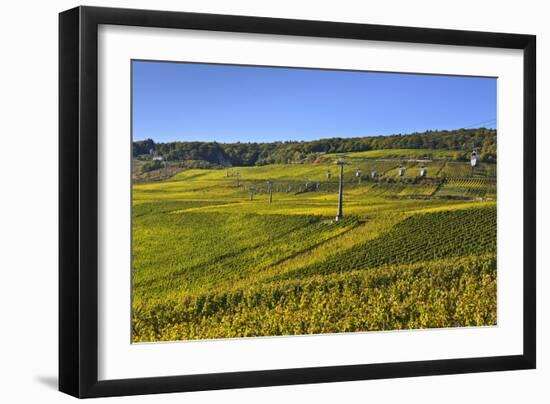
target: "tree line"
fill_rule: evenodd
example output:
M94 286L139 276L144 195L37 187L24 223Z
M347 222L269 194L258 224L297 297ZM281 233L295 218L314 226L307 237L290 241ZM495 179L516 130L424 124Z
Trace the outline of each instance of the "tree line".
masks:
M476 129L440 130L391 135L348 138L329 138L311 141L293 141L262 143L249 143L187 142L180 141L163 143L157 143L150 139L133 142L133 157L140 159L149 159L153 156L162 156L165 160L183 162L191 167L254 166L283 163L305 163L319 161L325 153L340 153L387 149L442 149L455 150L454 160L468 160L470 151L475 147L481 154L482 162L496 162L496 129L478 128Z

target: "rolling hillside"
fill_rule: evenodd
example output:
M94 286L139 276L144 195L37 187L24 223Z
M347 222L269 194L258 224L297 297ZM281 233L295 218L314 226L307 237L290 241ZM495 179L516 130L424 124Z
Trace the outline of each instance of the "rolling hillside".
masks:
M441 327L496 325L496 164L483 163L473 171L467 162L453 161L453 150L396 149L325 154L315 162L300 164L275 164L230 168L186 169L167 178L135 182L133 186L133 232L132 309L134 342L169 340L300 334ZM344 172L343 220L336 222L338 179L337 159L348 162ZM419 176L422 165L428 170L425 177ZM402 164L406 168L402 176L397 170Z

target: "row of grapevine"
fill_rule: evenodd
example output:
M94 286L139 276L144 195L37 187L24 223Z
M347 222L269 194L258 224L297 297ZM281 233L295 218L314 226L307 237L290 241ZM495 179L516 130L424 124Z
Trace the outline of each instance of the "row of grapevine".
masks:
M276 335L292 335L363 331L496 325L496 258L493 253L482 256L451 259L337 274L279 281L232 290L206 293L174 299L156 299L133 301L132 336L134 342L246 337Z
M432 260L455 256L463 256L496 251L496 207L483 207L418 214L412 215L396 225L388 232L375 239L336 254L325 261L284 274L285 277L305 277L315 274L324 274L372 268L386 264L392 264L407 263Z
M442 187L441 186L436 195L441 196L460 196L476 198L476 197L483 198L492 198L496 197L496 182L494 179L482 178L451 178L446 180Z
M136 210L133 222L133 277L134 297L138 297L154 294L162 294L167 291L203 289L217 285L221 282L229 282L240 279L313 246L357 224L353 217L347 217L340 223L327 223L321 215L264 215L241 213L229 214L194 212L137 215L141 210Z

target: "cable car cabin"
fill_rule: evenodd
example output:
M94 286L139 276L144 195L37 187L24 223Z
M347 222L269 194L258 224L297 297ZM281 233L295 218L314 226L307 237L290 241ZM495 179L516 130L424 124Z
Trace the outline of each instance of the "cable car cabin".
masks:
M374 168L371 172L371 177L372 179L376 179L378 175L377 171Z
M474 150L473 152L472 150L471 158L470 163L471 161L471 166L472 168L478 166L480 162L480 156L478 151Z
M420 171L420 176L422 177L426 177L427 173L427 168L424 166L423 165Z
M398 170L398 175L400 176L404 176L405 172L405 168L402 166L400 166Z
M355 175L357 177L361 177L362 175L362 171L359 169L357 169Z

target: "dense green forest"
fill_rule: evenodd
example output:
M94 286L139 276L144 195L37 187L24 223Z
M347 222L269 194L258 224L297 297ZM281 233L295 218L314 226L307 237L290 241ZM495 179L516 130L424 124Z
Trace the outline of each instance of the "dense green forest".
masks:
M196 168L209 168L219 166L257 166L282 163L312 163L323 159L323 155L329 153L341 153L387 149L438 149L457 150L452 159L460 161L467 160L473 147L480 151L482 161L492 163L496 162L496 130L484 128L468 129L429 131L419 133L349 138L330 138L311 141L295 141L264 143L179 142L157 143L150 139L133 142L133 158L148 159L152 155L162 156L165 160L186 162Z

